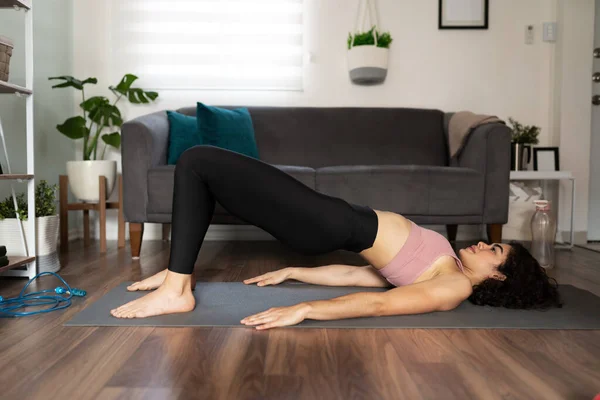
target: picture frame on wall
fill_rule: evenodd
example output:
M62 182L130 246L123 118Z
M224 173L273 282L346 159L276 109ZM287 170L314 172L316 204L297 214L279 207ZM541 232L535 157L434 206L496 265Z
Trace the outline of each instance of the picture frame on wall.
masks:
M559 156L559 147L533 147L533 165L535 171L560 171Z
M488 29L489 9L489 0L439 0L438 21L438 29Z

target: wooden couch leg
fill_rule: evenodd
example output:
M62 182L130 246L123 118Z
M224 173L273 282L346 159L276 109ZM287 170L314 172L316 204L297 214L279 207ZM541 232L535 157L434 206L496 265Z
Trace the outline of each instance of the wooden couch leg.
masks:
M171 224L163 223L162 226L162 240L164 241L168 241L169 239L170 232L171 228Z
M458 224L451 224L450 225L446 225L446 227L448 239L451 242L455 242L456 240Z
M487 227L487 234L490 245L492 243L500 243L502 239L502 231L503 225L501 224L488 224Z
M130 244L131 248L132 258L138 259L140 255L143 233L144 227L144 223L129 223L130 240Z

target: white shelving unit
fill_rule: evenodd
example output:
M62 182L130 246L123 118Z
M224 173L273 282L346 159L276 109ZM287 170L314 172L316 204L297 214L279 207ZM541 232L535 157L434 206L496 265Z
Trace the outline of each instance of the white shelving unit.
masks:
M0 122L0 136L5 158L7 162L7 174L0 175L0 181L10 181L14 200L15 196L13 182L27 181L28 212L29 218L20 231L25 256L18 257L9 256L9 265L0 268L3 276L15 276L33 278L36 274L36 263L35 200L34 155L33 106L33 23L32 4L31 0L0 0L0 12L25 12L25 53L26 57L25 68L25 88L6 82L0 81L0 94L21 96L25 98L26 111L27 169L26 174L13 174L10 167L8 152L5 142L1 118ZM27 229L27 235L31 242L26 242L24 229ZM0 109L0 119L2 113Z

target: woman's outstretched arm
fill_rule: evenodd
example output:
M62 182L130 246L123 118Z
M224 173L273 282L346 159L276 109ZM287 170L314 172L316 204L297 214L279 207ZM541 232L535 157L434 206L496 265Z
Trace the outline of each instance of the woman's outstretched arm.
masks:
M302 303L289 307L277 307L246 318L241 322L246 325L256 326L259 330L283 326L294 325L306 319L329 320L363 317L417 314L450 310L456 307L470 295L472 289L469 281L459 274L451 274L414 284L395 288L382 293L357 293L343 296L328 300L313 301Z
M387 280L380 275L376 269L369 265L360 267L356 266L337 264L316 267L289 267L268 273L243 281L247 284L257 283L258 286L276 285L288 279L292 279L307 283L328 286L349 286L372 287L387 287L391 286Z
M290 278L304 282L314 284L330 286L349 286L372 287L387 287L392 285L384 278L371 265L363 266L355 266L334 264L325 266L313 268L291 268L291 273Z

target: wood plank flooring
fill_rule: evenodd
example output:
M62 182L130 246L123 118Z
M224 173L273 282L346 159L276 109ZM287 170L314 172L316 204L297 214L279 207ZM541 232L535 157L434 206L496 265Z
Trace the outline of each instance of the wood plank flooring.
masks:
M109 242L109 251L102 256L97 242L87 249L79 240L70 244L70 252L61 256L63 268L59 273L70 285L89 291L86 300L77 299L67 310L18 319L0 319L0 399L37 399L60 398L93 399L453 399L591 399L600 392L600 331L421 329L278 329L261 332L248 328L62 327L63 322L122 282L141 279L166 267L169 251L169 242L144 242L140 261L131 260L129 249L117 250L116 242ZM314 257L296 254L276 241L237 241L233 242L205 242L197 263L198 279L202 281L238 281L287 266L315 266L333 263L362 264L361 256L342 251ZM600 253L575 248L557 253L558 268L550 273L561 283L572 284L600 295ZM0 278L0 294L5 297L17 295L27 281L19 278ZM58 286L57 280L45 277L31 289L38 290Z

